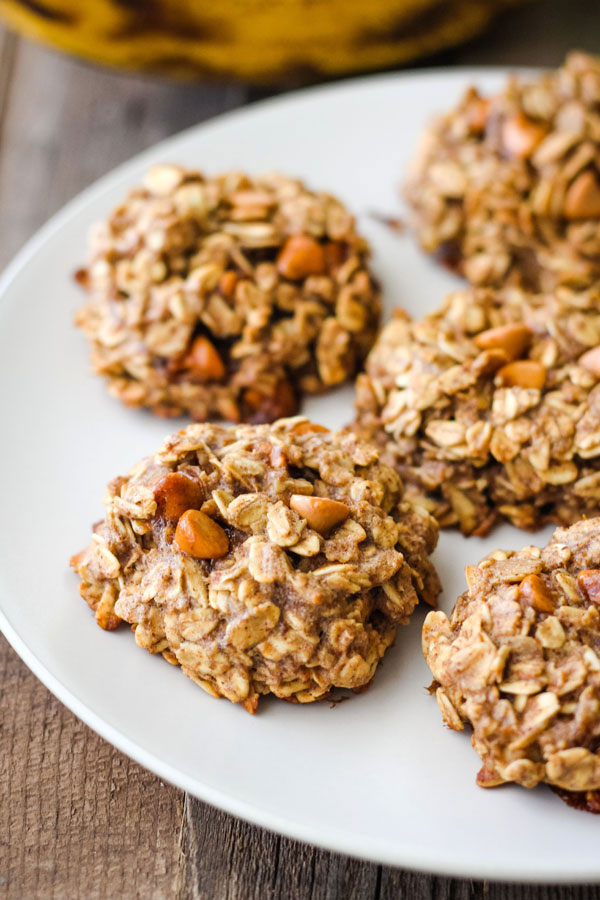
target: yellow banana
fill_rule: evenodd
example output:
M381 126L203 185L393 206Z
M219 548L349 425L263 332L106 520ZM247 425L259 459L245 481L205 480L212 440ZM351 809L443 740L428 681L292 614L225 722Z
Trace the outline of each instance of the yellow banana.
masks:
M108 65L187 78L222 77L265 83L279 81L298 82L394 65L459 42L482 29L497 10L516 0L327 0L170 0L0 0L0 15L14 28L36 39L76 55Z

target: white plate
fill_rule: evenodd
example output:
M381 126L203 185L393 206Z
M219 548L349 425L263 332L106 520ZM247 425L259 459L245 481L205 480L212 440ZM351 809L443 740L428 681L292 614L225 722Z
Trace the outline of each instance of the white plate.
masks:
M82 299L70 276L84 258L87 226L109 211L152 162L173 161L215 172L232 166L258 172L274 168L301 176L312 186L334 191L355 211L375 250L374 264L385 288L387 313L400 302L414 315L433 309L457 282L421 255L408 237L400 238L368 215L369 211L396 211L396 188L422 126L434 111L453 103L473 79L487 90L499 87L503 72L453 72L380 76L302 92L230 114L164 142L112 173L72 202L35 237L7 271L0 285L0 421L2 425L0 480L0 624L12 645L41 680L71 709L102 736L161 777L204 800L258 824L328 848L387 863L463 876L558 881L600 879L600 819L569 809L548 790L508 787L486 792L474 786L478 761L467 736L443 729L436 703L424 690L431 678L420 652L421 611L399 635L368 692L332 708L325 702L304 707L266 700L255 718L225 701L213 700L175 669L137 648L127 629L110 635L98 629L77 591L77 580L67 567L68 557L87 543L91 523L101 517L104 483L158 446L170 424L121 407L89 371L88 348L71 320ZM517 549L529 539L507 525L486 540L443 534L436 559L446 589L442 604L447 610L464 587L463 567L498 545ZM352 416L352 390L346 389L306 404L306 412L330 425L345 424Z

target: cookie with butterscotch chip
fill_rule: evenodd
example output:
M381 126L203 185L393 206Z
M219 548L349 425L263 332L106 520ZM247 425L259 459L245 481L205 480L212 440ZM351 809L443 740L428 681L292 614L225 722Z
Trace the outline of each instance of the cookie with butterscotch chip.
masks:
M222 418L234 421L267 422L297 413L303 395L324 392L350 379L359 368L374 339L381 309L378 287L368 267L369 247L357 232L352 214L329 194L311 192L298 181L277 174L253 177L234 172L211 177L175 166L155 167L91 235L88 265L77 273L77 279L88 292L88 300L76 318L91 343L93 369L108 380L109 391L129 407L146 407L161 417L187 414L197 421Z
M600 279L600 59L573 51L560 69L535 76L512 76L500 92L490 97L471 87L456 108L438 118L424 133L406 187L413 228L422 247L451 269L465 276L473 285L519 285L535 291L549 291L561 285L584 288Z
M437 542L436 520L405 497L400 476L380 461L377 450L347 433L333 433L300 417L257 426L192 425L167 439L158 452L109 484L105 519L95 527L90 547L73 557L72 564L81 578L80 590L102 628L111 630L123 620L132 626L138 644L152 653L162 654L213 696L222 696L254 712L260 695L267 694L303 703L327 696L333 687L359 689L368 684L400 624L406 624L419 599L433 604L441 587L429 557Z
M411 496L418 496L443 527L458 526L466 534L484 534L502 518L523 529L535 529L548 522L567 525L600 512L600 294L597 289L574 291L563 288L549 295L528 293L512 287L500 290L469 289L451 294L438 311L413 323L401 311L383 330L357 382L355 431L364 439L376 441L386 462L397 467Z
M423 652L434 677L436 694L443 720L451 729L462 730L467 723L473 728L472 743L484 763L476 781L484 788L512 781L530 789L541 782L550 784L569 805L598 814L600 793L600 518L593 518L556 531L544 549L530 546L518 552L496 551L466 570L468 589L458 600L449 619L442 611L428 614L423 629Z

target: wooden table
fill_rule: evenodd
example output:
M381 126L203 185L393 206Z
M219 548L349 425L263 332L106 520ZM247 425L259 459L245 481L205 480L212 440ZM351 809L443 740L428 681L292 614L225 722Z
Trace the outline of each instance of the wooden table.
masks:
M534 887L451 880L383 867L324 852L256 828L213 809L167 785L112 748L80 722L42 686L0 636L0 896L18 900L87 898L205 898L211 900L245 900L275 898L435 900L507 900L600 900L600 887ZM67 199L115 165L170 133L261 96L261 92L242 86L184 86L106 72L57 56L0 29L0 266L4 265L26 240ZM526 7L500 19L488 34L467 46L427 62L437 64L558 64L570 46L600 52L599 0L544 0L538 6Z

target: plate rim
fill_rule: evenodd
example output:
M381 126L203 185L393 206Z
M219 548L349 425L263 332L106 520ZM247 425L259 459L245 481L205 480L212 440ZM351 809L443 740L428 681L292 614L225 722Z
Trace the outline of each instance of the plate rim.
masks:
M317 847L367 861L450 877L485 879L506 882L574 884L600 882L600 863L576 871L553 867L553 860L542 872L508 867L499 873L497 866L481 860L474 866L466 867L443 854L443 848L438 849L441 858L436 862L418 845L402 842L399 854L389 845L385 849L378 841L327 826L322 832L318 826L296 822L255 804L251 804L182 772L127 736L87 705L74 691L63 684L29 647L27 642L12 625L4 608L6 599L0 594L0 629L15 652L47 689L76 716L111 745L160 778L210 805L258 826ZM7 297L8 290L25 268L66 223L107 192L118 188L120 182L128 179L133 169L143 167L149 160L169 153L172 146L199 132L216 131L233 121L242 120L264 111L274 111L291 103L377 85L392 84L399 81L424 80L447 77L453 81L472 80L492 75L525 74L540 71L538 67L481 65L460 67L445 66L365 75L287 92L218 114L166 137L130 157L95 180L63 205L30 237L0 274L0 313L10 308L11 302Z

